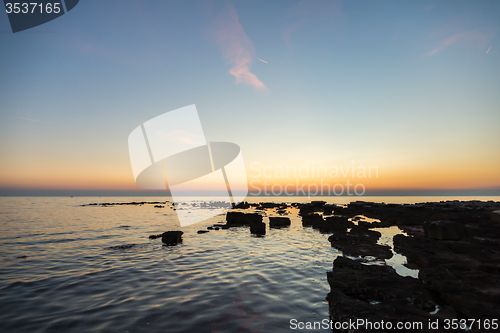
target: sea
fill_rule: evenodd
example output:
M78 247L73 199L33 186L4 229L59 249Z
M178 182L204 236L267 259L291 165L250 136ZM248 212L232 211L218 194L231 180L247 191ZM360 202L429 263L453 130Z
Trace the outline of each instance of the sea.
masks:
M291 322L317 322L328 319L328 305L325 298L330 289L326 277L326 272L332 269L332 261L342 253L331 246L327 239L329 235L302 225L297 208L289 208L286 213L292 222L290 228L268 229L264 237L252 235L247 227L214 230L199 235L197 231L226 220L224 214L184 227L180 226L170 198L162 197L0 197L0 332L278 332L293 332ZM247 197L248 202L307 202L321 200L334 204L346 204L356 200L391 203L408 203L462 200L500 201L500 197L362 197ZM184 231L182 243L175 246L162 245L161 239L149 239L150 235L160 234L171 229ZM417 277L418 271L404 267L406 257L397 254L387 262L401 275ZM382 236L378 243L392 245L392 236L403 232L397 227L380 229ZM275 209L260 210L266 224L268 216L280 216ZM148 202L141 205L99 205L103 203L125 203ZM369 257L368 264L385 264ZM166 202L159 208L149 202ZM199 199L183 198L188 203Z

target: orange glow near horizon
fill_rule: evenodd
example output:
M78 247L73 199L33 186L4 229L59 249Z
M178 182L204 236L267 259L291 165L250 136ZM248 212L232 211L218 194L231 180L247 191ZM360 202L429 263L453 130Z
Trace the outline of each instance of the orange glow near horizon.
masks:
M297 184L305 188L309 185L313 188L327 184L331 187L337 183L345 186L347 182L353 186L361 184L368 190L449 190L472 189L500 189L500 175L497 168L492 164L479 168L463 165L457 166L451 166L443 165L439 167L427 168L420 166L393 169L381 167L378 168L378 178L376 170L372 169L371 177L367 168L365 177L361 174L355 174L352 178L352 170L343 173L339 170L338 177L329 177L335 175L322 172L320 177L312 177L304 173L295 177L285 177L286 175L268 171L265 176L263 172L259 176L247 168L248 185L251 192L264 189L266 184L269 191L274 184L276 191L281 187L288 186L289 191L294 191ZM135 184L131 171L125 168L120 170L95 170L90 169L61 172L39 169L37 173L28 173L27 170L19 169L3 174L0 178L0 188L5 189L61 190L109 190L126 191L143 190ZM197 190L210 191L210 183Z

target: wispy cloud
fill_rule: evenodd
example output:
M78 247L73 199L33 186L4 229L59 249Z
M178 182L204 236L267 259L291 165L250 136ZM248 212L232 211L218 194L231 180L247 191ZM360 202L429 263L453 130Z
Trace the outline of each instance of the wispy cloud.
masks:
M250 70L250 66L253 60L254 50L254 46L248 37L239 21L239 18L234 7L229 3L225 9L216 17L212 28L212 32L219 47L225 59L232 67L228 72L236 78L236 84L245 84L250 85L258 89L267 89L265 85Z
M468 32L455 34L440 40L437 47L430 51L424 55L428 57L436 54L457 43L465 43L476 42L485 43L489 38L488 34L476 29Z
M51 124L52 123L37 120L28 118L21 117L17 117L17 118L30 121L41 123L47 124Z
M292 38L294 34L309 24L325 21L330 22L334 19L343 17L345 15L341 8L341 2L338 0L303 0L291 7L289 14L292 18L291 22L285 26L283 33L283 38L286 45L289 49L293 49ZM329 29L333 26L329 23Z
M263 62L267 64L268 62L262 59L258 58L258 61L259 59L262 63Z
M489 52L492 47L491 45L486 52L487 54Z

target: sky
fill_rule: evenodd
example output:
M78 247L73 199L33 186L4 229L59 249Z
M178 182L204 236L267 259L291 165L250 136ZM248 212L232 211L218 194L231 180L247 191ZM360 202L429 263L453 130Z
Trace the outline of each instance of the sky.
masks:
M278 189L325 184L361 184L367 192L430 191L440 190L477 191L500 194L500 2L495 1L180 1L84 0L65 15L37 27L13 34L6 13L0 16L0 193L94 193L139 191L132 172L127 139L132 130L146 121L168 111L195 104L208 141L234 142L240 146L251 191L265 191L265 183Z

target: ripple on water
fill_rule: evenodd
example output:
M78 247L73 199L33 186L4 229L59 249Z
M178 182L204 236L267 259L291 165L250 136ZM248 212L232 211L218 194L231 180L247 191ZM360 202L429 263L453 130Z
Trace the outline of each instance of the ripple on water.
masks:
M234 228L197 235L197 231L224 219L217 217L205 223L184 228L183 243L172 247L162 245L160 240L148 240L149 235L177 229L174 212L163 208L158 215L158 209L147 205L140 206L124 205L106 209L99 206L78 206L90 202L98 202L99 198L23 198L4 202L4 223L0 225L0 232L5 241L0 246L3 255L0 268L0 332L65 332L69 330L113 332L137 331L160 332L289 332L289 319L294 318L304 321L321 320L328 317L328 307L325 297L329 290L325 272L331 269L332 263L339 252L330 246L327 236L308 228L303 229L298 217L291 213L292 225L288 228L269 230L264 238L253 237L247 228ZM123 198L104 198L106 202L123 201ZM22 260L15 258L22 255L29 257ZM25 209L28 203L32 210Z

